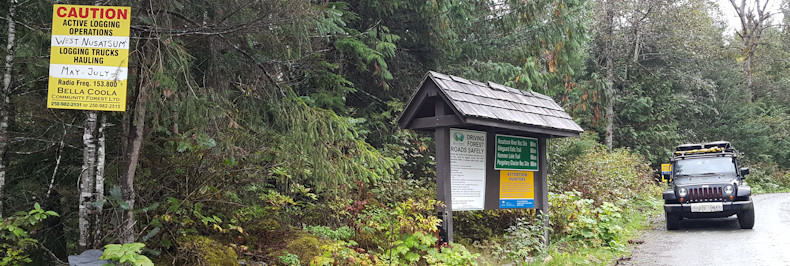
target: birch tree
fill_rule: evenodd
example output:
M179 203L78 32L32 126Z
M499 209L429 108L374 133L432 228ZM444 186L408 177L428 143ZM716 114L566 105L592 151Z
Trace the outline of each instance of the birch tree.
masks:
M106 144L105 142L106 138L105 134L107 125L107 115L103 112L100 117L99 126L97 132L98 134L96 140L96 162L95 181L94 200L97 204L94 205L93 221L94 231L94 238L93 245L96 247L101 245L101 241L100 237L102 233L102 215L104 199L104 177L106 158Z
M7 16L8 28L8 32L2 89L0 97L2 97L2 106L0 106L0 218L3 218L3 206L5 194L6 174L6 165L5 156L9 141L8 132L8 128L10 117L10 106L11 82L13 66L16 33L15 24L16 0L9 0L9 12Z
M106 124L106 114L101 113L101 124L98 123L99 112L90 110L85 112L86 118L84 123L83 146L83 165L80 180L79 217L79 225L80 235L78 243L80 250L85 250L100 245L101 223L101 214L104 195L105 142L104 132ZM93 3L100 6L102 2L97 0Z
M79 238L78 243L80 252L89 248L88 245L92 243L93 239L91 236L93 227L91 221L94 192L95 176L96 146L95 137L97 114L95 111L87 111L84 124L83 145L83 165L80 177L79 218Z

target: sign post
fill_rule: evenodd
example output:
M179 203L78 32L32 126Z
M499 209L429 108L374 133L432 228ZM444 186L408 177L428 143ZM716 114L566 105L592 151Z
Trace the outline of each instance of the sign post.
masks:
M130 39L130 7L65 5L55 4L53 8L53 16L51 46L51 55L47 104L47 108L110 111L125 111L128 70L128 59Z

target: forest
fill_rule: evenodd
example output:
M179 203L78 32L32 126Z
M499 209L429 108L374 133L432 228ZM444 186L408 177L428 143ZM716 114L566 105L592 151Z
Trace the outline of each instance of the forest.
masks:
M741 1L683 0L233 0L221 1L189 0L148 1L130 0L9 0L0 2L1 71L0 97L0 265L66 265L67 257L89 249L104 249L103 259L122 265L377 265L611 264L630 250L629 238L661 210L660 192L665 185L655 182L660 164L666 162L677 144L722 140L731 141L752 173L747 181L757 192L790 191L790 2L786 0ZM429 70L551 96L585 131L580 138L551 139L548 144L550 212L544 215L531 209L455 212L455 243L439 244L433 134L401 129L395 122ZM84 111L46 108L52 30L53 4L131 6L128 89L125 112ZM723 18L722 10L735 10L741 22L730 26ZM543 245L543 215L550 219L550 245Z

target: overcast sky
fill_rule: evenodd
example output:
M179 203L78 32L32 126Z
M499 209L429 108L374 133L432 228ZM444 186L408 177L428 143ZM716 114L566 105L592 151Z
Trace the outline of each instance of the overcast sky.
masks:
M727 22L728 26L728 33L732 33L736 31L741 29L740 21L734 8L729 0L714 0L717 2L726 22ZM773 17L774 24L781 23L782 15L780 11L780 5L782 0L768 0L769 2L767 10L772 13L776 13ZM756 0L747 0L747 10L749 6L754 6ZM736 0L736 4L740 4L741 0ZM766 0L761 0L761 4L764 4Z

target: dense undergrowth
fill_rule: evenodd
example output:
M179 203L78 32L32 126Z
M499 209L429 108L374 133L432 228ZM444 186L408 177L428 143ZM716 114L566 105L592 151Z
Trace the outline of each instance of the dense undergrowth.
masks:
M359 265L392 264L448 265L530 263L590 263L605 264L611 262L612 257L628 251L627 241L633 232L645 224L645 217L656 213L660 205L657 197L661 189L652 183L649 169L641 157L624 149L608 151L593 139L586 136L581 138L552 140L549 148L551 161L551 184L549 221L551 246L544 246L543 216L532 210L511 210L456 212L456 242L446 246L439 246L437 227L440 220L432 214L438 202L429 199L434 197L431 182L426 180L396 179L368 184L361 182L352 190L356 197L334 212L327 208L321 213L326 217L336 217L333 224L327 223L294 225L273 219L272 224L277 224L277 228L270 228L267 234L275 234L287 241L264 244L253 248L263 251L268 263L291 265ZM327 202L315 201L317 205L332 205ZM401 188L413 188L406 193Z
M328 139L334 142L330 147L349 145L338 150L315 151L311 154L285 154L287 150L277 150L277 139L266 139L271 148L252 153L234 146L222 147L212 144L211 138L198 136L187 139L175 139L171 147L179 152L165 163L173 169L152 169L141 190L167 199L163 202L142 201L144 207L138 213L143 230L141 240L145 248L118 254L145 255L156 264L201 265L237 265L242 262L248 265L441 265L557 263L589 263L606 264L615 256L627 251L627 238L646 216L658 209L655 202L660 189L652 183L647 165L641 157L625 149L608 150L586 135L581 138L551 140L548 148L550 161L550 211L546 217L531 210L506 210L455 212L457 241L448 245L438 242L439 220L436 216L435 184L430 175L411 169L404 159L430 157L430 143L413 133L401 135L407 145L383 153L400 154L393 158L352 142L345 144L344 137L356 134L353 126L326 113L305 113L306 119L317 115L326 119L324 125L290 133L308 140L315 131L331 130L337 136L325 136L302 145L319 145ZM370 170L334 166L333 171L355 177L360 170L368 171L367 178L358 178L353 182L305 177L315 173L313 161L363 152L370 154ZM551 245L544 246L544 217L549 219ZM201 165L188 164L200 157ZM154 198L149 194L143 194L141 199ZM188 182L167 184L181 179ZM299 168L285 164L300 163ZM282 127L288 133L292 128Z
M550 208L548 216L550 227L550 246L542 244L544 231L541 215L536 215L534 211L502 211L466 212L457 215L456 226L460 241L482 255L477 261L483 265L490 265L514 263L520 264L543 263L564 265L581 263L608 264L612 262L612 258L628 252L628 237L646 224L645 217L656 214L660 206L658 198L660 187L652 183L649 169L643 158L625 149L607 150L588 135L581 138L552 140L548 149L550 160Z
M263 262L284 265L314 265L439 264L450 265L524 263L552 263L577 262L579 254L594 254L581 260L604 263L609 262L611 255L627 252L626 239L647 215L655 212L658 187L651 184L648 168L639 156L622 149L610 152L590 138L585 137L577 139L552 140L551 145L551 186L549 219L552 245L543 245L543 217L532 210L512 210L456 212L456 243L445 246L438 242L438 219L433 213L437 205L432 181L424 179L383 179L376 182L358 181L355 187L346 187L346 197L334 197L335 193L314 191L304 185L294 183L288 191L278 191L276 186L262 194L255 205L228 213L214 208L209 216L204 205L186 205L200 222L169 224L182 234L212 235L199 241L211 241L230 246L239 259L248 263ZM160 240L180 246L171 256L165 247L162 258L198 264L216 260L217 253L208 257L198 251L186 252L183 247L194 246L195 239L181 237L170 241L161 236ZM258 217L257 219L239 220L234 217ZM184 254L195 254L187 259Z

